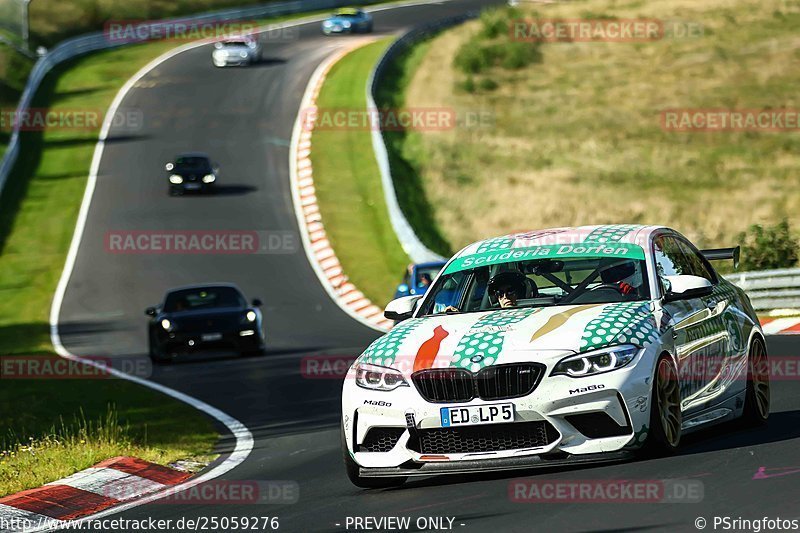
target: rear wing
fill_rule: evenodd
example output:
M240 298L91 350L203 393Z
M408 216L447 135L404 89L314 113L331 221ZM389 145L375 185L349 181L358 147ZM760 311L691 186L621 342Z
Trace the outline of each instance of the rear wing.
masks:
M733 260L734 269L738 269L740 256L740 247L737 246L732 248L722 248L701 250L701 252L706 259L710 261L721 260Z

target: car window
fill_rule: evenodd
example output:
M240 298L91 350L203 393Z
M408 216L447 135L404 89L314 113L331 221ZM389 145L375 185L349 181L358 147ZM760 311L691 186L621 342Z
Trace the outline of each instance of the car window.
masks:
M706 260L698 250L688 242L679 238L675 238L676 244L685 258L687 271L693 275L705 278L712 283L716 283L717 279L715 273Z
M433 286L431 296L425 300L421 315L440 314L449 306L456 307L459 312L465 313L485 311L499 308L499 302L488 293L487 288L491 278L507 271L524 275L524 294L519 294L516 304L508 308L537 307L553 305L565 305L641 301L650 299L644 259L616 258L612 256L581 256L576 257L566 257L562 260L541 259L509 262L488 266L481 266L442 275Z
M165 300L164 307L164 312L177 312L212 308L235 307L246 307L246 302L239 291L231 287L210 287L208 288L179 290L168 294Z
M686 242L673 236L661 235L654 240L653 247L655 262L662 293L666 291L664 276L685 275L692 275L706 278L714 284L716 280L716 276L697 251Z

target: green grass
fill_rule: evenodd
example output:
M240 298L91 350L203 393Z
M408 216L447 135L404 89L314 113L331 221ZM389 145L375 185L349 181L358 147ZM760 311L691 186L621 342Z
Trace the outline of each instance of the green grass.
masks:
M738 234L754 223L773 225L786 217L794 231L800 230L800 195L790 193L800 188L800 138L797 133L745 132L682 133L663 130L659 114L666 109L736 109L797 108L800 77L799 5L775 0L753 3L745 0L693 2L682 0L625 3L612 0L587 0L535 6L506 18L565 18L591 17L647 18L686 21L704 29L701 35L688 38L669 37L649 43L578 42L531 44L525 61L508 63L481 55L474 93L463 89L468 76L453 60L462 52L487 47L513 57L508 31L487 32L486 17L445 32L420 49L425 56L417 63L402 98L408 107L452 107L458 115L487 110L493 119L481 127L459 127L449 131L413 131L394 149L408 170L431 206L432 218L424 223L439 229L445 241L457 249L472 241L517 230L586 224L624 223L667 224L682 232L701 247L732 246ZM482 79L491 79L491 85L479 86Z
M313 134L312 160L316 192L323 221L330 241L349 279L376 305L382 305L390 300L394 289L410 260L403 251L390 222L381 183L380 174L372 147L371 134L367 129L325 130L318 129ZM391 40L385 39L350 52L329 71L316 105L320 110L331 109L366 110L365 86L369 73Z

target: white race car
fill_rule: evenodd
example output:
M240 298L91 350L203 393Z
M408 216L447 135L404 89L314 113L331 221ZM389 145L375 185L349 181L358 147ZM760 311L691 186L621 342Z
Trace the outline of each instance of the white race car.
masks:
M708 260L738 259L738 248L699 251L682 235L664 226L610 225L534 231L490 239L467 246L448 262L425 296L408 296L389 303L385 316L400 322L388 333L371 344L352 366L343 387L341 436L347 475L359 487L384 487L402 483L409 476L511 469L579 462L620 460L642 451L662 453L675 450L686 432L743 416L751 424L765 423L769 413L770 392L765 338L746 294L718 275Z

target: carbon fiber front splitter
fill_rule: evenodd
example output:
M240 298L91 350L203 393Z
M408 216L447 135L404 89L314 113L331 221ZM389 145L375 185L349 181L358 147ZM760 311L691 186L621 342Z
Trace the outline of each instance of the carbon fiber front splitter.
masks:
M359 473L362 477L406 477L432 475L473 473L525 469L543 468L559 466L572 466L590 463L592 464L618 462L629 460L634 456L633 452L627 451L580 455L562 456L551 458L545 458L541 456L532 456L464 461L415 463L411 462L399 467L383 468L360 468Z

